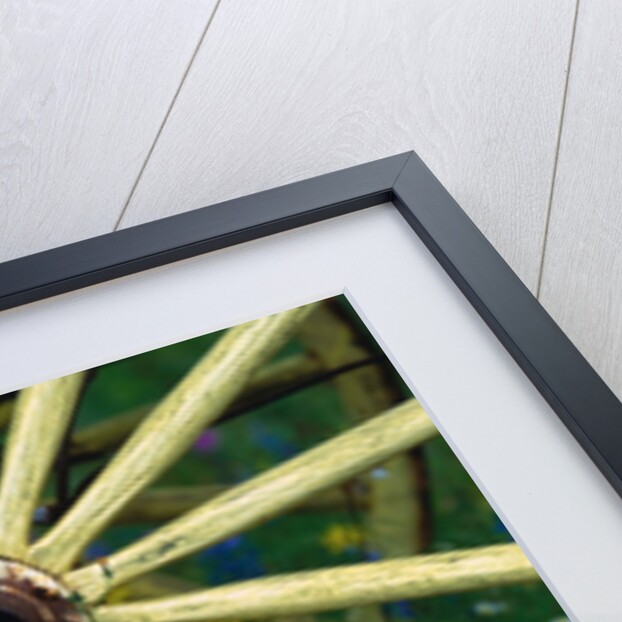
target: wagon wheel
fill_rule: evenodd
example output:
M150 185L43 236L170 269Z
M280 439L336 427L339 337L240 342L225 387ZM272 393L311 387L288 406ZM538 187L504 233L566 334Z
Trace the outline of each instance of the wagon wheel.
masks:
M300 326L311 310L311 306L274 315L231 329L143 421L89 486L42 537L30 544L32 518L51 467L65 436L88 374L81 373L36 385L20 392L15 404L4 455L0 494L0 610L7 622L93 620L97 622L235 620L296 615L407 598L414 598L538 579L537 575L516 544L498 545L448 553L424 555L265 578L161 598L116 605L100 604L113 588L215 543L286 510L433 437L437 431L418 403L411 399L290 460L220 494L105 559L82 564L81 555L88 543L190 446L201 430L221 417L242 394L253 373L266 363Z
M229 409L228 416L242 413L258 403L264 403L318 383L330 381L339 396L346 414L355 422L371 417L402 401L408 396L392 367L357 319L338 298L319 304L302 325L298 336L304 351L265 366L249 381L235 407ZM430 514L422 453L418 449L394 457L373 471L341 486L311 498L292 511L297 513L340 512L354 520L356 524L349 530L338 524L324 539L337 538L342 548L352 544L342 542L344 538L355 541L361 558L377 557L387 559L419 552L429 541ZM154 488L146 491L127 504L114 521L119 524L151 524L172 519L226 490L228 485L210 483L201 485ZM81 429L72 437L71 450L74 457L86 458L95 456L104 449L116 449L145 416L148 409L140 408ZM190 590L193 585L162 575L151 575L112 591L105 600L113 603ZM376 606L348 610L348 619L364 622L386 619L386 614ZM361 523L364 539L359 542Z

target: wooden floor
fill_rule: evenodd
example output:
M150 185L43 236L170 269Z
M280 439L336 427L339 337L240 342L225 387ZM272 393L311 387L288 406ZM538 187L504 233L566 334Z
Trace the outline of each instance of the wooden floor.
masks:
M409 149L417 151L622 399L622 45L622 4L616 1L541 0L423 0L288 0L184 0L183 4L156 0L38 4L12 0L0 6L0 261Z

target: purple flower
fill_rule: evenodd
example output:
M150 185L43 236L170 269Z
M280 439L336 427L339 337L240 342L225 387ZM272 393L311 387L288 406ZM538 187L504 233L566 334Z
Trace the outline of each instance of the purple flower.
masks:
M195 452L204 453L211 453L217 448L220 442L220 437L218 432L214 430L208 429L199 436L194 445Z

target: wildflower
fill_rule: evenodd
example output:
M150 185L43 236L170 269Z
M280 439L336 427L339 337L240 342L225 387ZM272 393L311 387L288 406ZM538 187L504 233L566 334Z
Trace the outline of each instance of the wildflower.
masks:
M208 429L201 434L194 445L194 449L199 453L211 453L217 448L220 442L220 437L218 432L214 430Z
M349 550L353 550L362 545L364 537L361 529L353 525L344 525L334 524L328 528L320 540L322 544L331 554L339 554Z

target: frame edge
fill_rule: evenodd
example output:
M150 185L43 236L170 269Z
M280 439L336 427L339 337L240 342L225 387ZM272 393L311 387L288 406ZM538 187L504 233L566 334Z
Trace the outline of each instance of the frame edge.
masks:
M622 456L618 442L622 437L622 404L598 374L486 238L417 155L413 152L396 180L393 190L394 205L515 361L586 452L615 490L622 498Z
M374 161L146 223L8 261L0 264L0 311L170 263L355 211L390 201L394 183L412 153L407 152Z
M615 395L414 151L389 157L88 239L6 262L0 264L0 311L127 275L391 201L418 236L606 478L622 498L622 457L617 441L622 438L622 404Z

